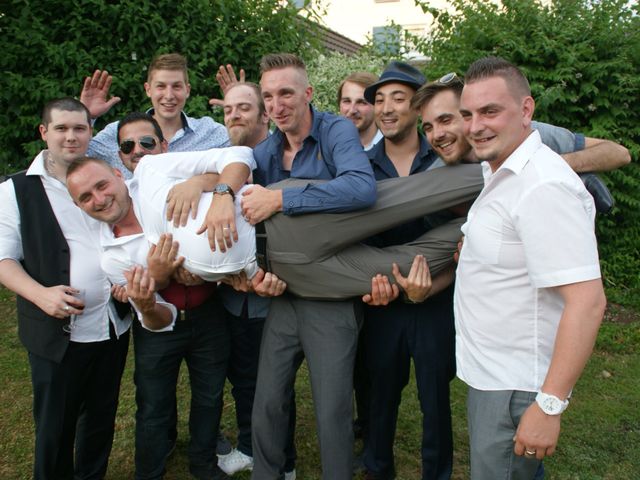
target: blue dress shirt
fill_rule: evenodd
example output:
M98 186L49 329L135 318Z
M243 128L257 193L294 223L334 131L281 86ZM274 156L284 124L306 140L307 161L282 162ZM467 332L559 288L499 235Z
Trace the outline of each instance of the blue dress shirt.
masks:
M304 187L283 189L283 212L288 215L315 212L328 212L335 213L351 211L371 206L376 201L376 185L371 166L360 142L356 128L350 120L324 112L318 112L310 106L313 119L312 128L301 149L296 154L292 163L291 171L284 170L282 165L285 137L281 131L277 130L254 149L257 168L254 172L254 182L263 185L271 184L287 178L325 179L331 181L317 185L308 185Z

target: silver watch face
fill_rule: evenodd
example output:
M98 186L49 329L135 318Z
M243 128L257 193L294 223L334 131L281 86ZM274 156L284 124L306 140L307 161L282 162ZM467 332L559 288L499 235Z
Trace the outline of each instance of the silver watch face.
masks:
M560 413L562 406L560 402L556 399L552 397L546 397L542 403L542 410L548 413L555 414Z
M217 184L215 188L215 193L222 194L230 194L231 192L231 190L229 186L225 184Z

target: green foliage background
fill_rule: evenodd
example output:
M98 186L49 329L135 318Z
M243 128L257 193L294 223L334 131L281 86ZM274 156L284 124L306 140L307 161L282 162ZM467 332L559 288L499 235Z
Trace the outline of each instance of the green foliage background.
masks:
M188 113L199 116L209 113L208 98L220 95L214 73L222 62L245 66L249 78L257 78L259 60L264 53L290 51L312 56L318 44L312 25L299 19L295 8L275 0L137 0L133 1L93 0L4 0L0 5L0 69L2 81L0 92L0 174L8 173L25 167L42 147L37 130L41 108L47 100L63 96L79 96L83 79L97 68L108 70L113 76L112 94L122 97L122 101L97 124L97 129L131 111L150 107L143 89L147 66L153 56L159 53L180 52L188 58L192 94L187 106ZM306 15L314 18L315 10L311 7Z
M295 8L275 0L192 0L176 1L50 0L6 0L0 4L0 175L24 168L42 146L36 129L41 106L49 99L64 95L79 96L82 80L96 68L106 69L114 75L113 93L124 100L96 124L96 129L128 112L150 106L143 90L147 65L154 54L177 51L187 55L193 92L186 109L194 116L210 114L207 98L220 95L214 73L222 62L244 67L250 80L258 79L258 61L264 53L283 51L296 52L307 61L310 79L315 88L315 106L322 110L337 111L336 88L341 80L356 69L380 73L390 54L381 54L371 45L353 57L322 51L311 23L300 19ZM603 271L610 299L640 306L640 166L640 6L626 0L553 0L544 4L536 0L503 0L501 5L481 0L450 0L447 10L439 10L424 0L415 1L435 18L430 37L415 37L407 34L400 52L419 51L429 60L424 72L430 80L452 70L462 75L470 63L484 55L499 55L520 66L529 78L537 104L537 119L560 125L590 136L613 139L630 149L634 162L622 169L603 175L618 203L612 215L597 219ZM320 16L323 2L308 0L305 15L312 20Z
M416 1L435 17L435 27L430 38L417 38L409 36L408 41L429 58L428 77L433 79L452 70L462 74L474 60L487 55L501 56L521 67L531 83L533 96L536 100L536 118L599 138L607 138L622 144L630 150L633 160L631 165L603 175L617 202L617 207L611 215L598 218L597 229L604 277L610 300L640 305L640 168L638 161L640 150L640 10L638 3L625 0L555 0L544 3L528 0L503 0L501 5L480 0L450 0L451 10L443 11L430 6L428 1Z

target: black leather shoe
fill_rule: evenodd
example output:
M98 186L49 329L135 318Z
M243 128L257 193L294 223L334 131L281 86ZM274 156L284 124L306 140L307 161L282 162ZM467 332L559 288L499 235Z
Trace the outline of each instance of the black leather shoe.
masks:
M615 202L609 190L600 178L595 173L581 173L579 174L587 190L593 197L596 209L597 212L603 214L609 214L615 204Z

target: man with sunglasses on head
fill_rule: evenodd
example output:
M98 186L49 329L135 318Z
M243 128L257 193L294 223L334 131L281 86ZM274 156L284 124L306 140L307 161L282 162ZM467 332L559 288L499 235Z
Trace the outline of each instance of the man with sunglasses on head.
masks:
M447 165L455 165L461 163L479 163L463 132L463 120L459 110L459 103L464 81L453 72L445 75L436 81L428 83L420 88L412 100L412 107L421 113L423 131L434 150ZM539 131L543 142L555 151L561 154L574 171L579 172L607 171L622 167L630 162L630 155L625 147L608 140L594 138L572 133L565 129L540 122L532 121L532 128Z
M47 146L33 161L26 173L19 173L0 185L0 282L17 294L18 334L28 353L33 391L33 413L35 424L35 442L33 478L39 480L104 479L112 444L121 377L127 356L131 318L127 308L121 310L122 318L110 298L109 282L99 266L98 223L85 217L74 204L65 187L67 167L77 158L85 155L91 137L90 114L81 103L70 97L48 102L43 109L40 133ZM77 297L81 288L85 290L84 300ZM77 317L70 328L70 316Z
M401 392L408 380L410 358L414 358L417 382L423 415L423 440L422 444L423 478L446 478L451 474L452 454L451 424L449 402L449 383L455 373L452 295L452 268L431 280L425 259L416 260L418 268L410 273L408 279L396 278L397 283L402 285L412 304L398 300L400 290L384 276L378 275L372 279L372 293L364 299L372 306L366 310L365 333L365 357L372 383L369 438L365 446L364 462L369 479L393 478L395 474L392 449L397 415ZM368 153L377 179L410 175L452 163L456 149L462 144L448 137L433 139L433 148L417 130L418 110L414 104L425 78L418 70L402 62L392 62L383 73L379 81L365 90L365 97L374 104L376 122L385 139ZM449 218L453 214L441 212L406 224L377 236L372 240L377 247L405 243ZM561 153L572 152L581 147L582 136L548 125L540 125L544 140ZM439 83L455 83L455 76L445 76ZM428 135L430 124L427 117L425 129ZM448 116L442 116L443 124L451 120ZM584 154L578 153L573 156L583 160Z
M170 53L156 56L149 65L147 79L144 85L145 91L152 104L147 113L151 114L160 126L164 137L168 143L168 150L177 152L198 151L214 148L225 147L230 145L226 129L209 117L194 118L184 114L184 108L191 89L189 82L186 58L178 53ZM90 111L92 120L108 112L110 108L120 101L119 97L107 98L113 78L106 71L96 70L91 77L85 79L80 99ZM117 122L112 122L94 136L87 154L104 159L123 173L126 179L132 175L122 164L118 156Z

